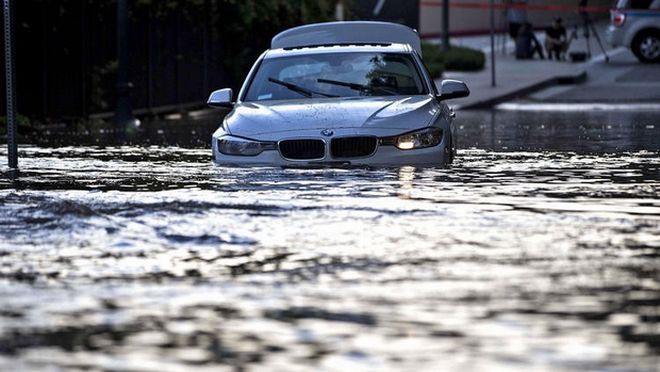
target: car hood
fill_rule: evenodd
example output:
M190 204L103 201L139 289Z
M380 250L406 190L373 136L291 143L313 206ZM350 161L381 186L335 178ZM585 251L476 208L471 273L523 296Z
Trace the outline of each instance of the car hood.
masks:
M232 112L225 119L226 127L230 133L247 137L281 132L304 131L314 129L339 129L343 128L360 129L414 129L428 126L441 111L441 107L431 95L426 96L368 97L291 100L281 101L247 102L237 104Z

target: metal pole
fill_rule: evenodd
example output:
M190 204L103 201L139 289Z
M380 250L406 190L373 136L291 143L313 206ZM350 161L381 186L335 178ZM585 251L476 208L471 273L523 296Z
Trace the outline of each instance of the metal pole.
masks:
M443 5L442 3L443 8L442 21L442 42L443 50L447 52L450 48L449 33L449 0L443 0Z
M132 112L130 98L130 93L132 86L128 76L128 15L127 0L117 0L117 45L118 61L117 84L117 104L115 114L115 122L121 129L125 129L130 124L136 123Z
M41 89L42 103L42 111L41 115L44 117L48 117L49 112L48 107L49 100L48 93L48 86L49 73L48 75L49 58L48 49L50 33L48 31L50 23L50 13L47 5L45 3L41 8L42 35L41 41L42 45L41 52L41 56L42 60L41 65L41 73L42 85Z
M495 36L495 19L494 0L490 0L490 37L491 71L491 86L494 87L496 86L495 60L495 44L494 40Z
M80 47L81 51L80 55L81 86L80 85L81 95L81 111L83 119L87 119L87 93L86 95L87 87L86 80L88 75L87 70L88 63L87 62L87 40L88 34L86 31L86 24L87 20L86 13L86 1L81 2L80 36Z
M157 26L153 19L153 5L148 5L147 22L147 48L146 46L147 54L147 67L146 65L147 73L147 105L150 115L153 115L153 93L153 80L155 59L154 54L155 54L154 49L155 40L154 35L154 30Z
M204 0L204 6L203 29L202 27L203 33L202 40L203 72L202 95L208 94L209 90L209 67L208 69L209 61L209 27L210 17L209 15L210 11L209 0Z
M6 103L7 125L8 159L8 166L14 169L18 169L18 161L16 135L17 130L16 125L16 112L15 87L14 66L12 38L12 21L11 0L4 0L4 30L5 52Z

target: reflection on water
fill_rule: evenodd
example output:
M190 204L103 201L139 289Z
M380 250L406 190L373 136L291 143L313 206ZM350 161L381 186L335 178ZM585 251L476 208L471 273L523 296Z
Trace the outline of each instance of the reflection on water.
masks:
M660 151L660 111L588 111L578 112L482 110L474 111L458 111L456 122L458 140L456 146L460 148L474 148L501 151L570 151L580 153L593 153L648 150L653 151ZM139 131L127 139L140 145L177 146L191 148L209 148L211 136L221 121L221 115L215 112L198 118L180 121L146 122L142 124ZM94 146L114 144L118 136L113 132L106 129L49 133L26 133L26 142L37 145L54 147L89 145Z
M570 151L580 153L593 153L650 150L660 152L660 112L656 111L644 112L608 111L559 112L509 111L459 111L457 122L459 129L459 147L466 148L472 147L500 151Z
M399 189L398 196L403 199L410 199L413 188L413 182L415 178L415 174L416 170L415 167L409 166L404 166L399 169L399 175L398 173L399 181Z
M490 125L490 112L462 112L461 149L457 163L449 169L328 169L214 168L208 149L173 147L21 147L22 167L19 179L0 178L0 370L47 368L125 370L215 370L219 367L277 370L472 370L551 369L656 370L660 360L660 177L659 136L642 135L646 128L607 130L614 121L580 123L591 140L576 139L569 151L530 151L537 146L561 150L569 129L560 121L524 115L506 124L508 114L494 113L495 125ZM516 132L528 120L536 120L527 134ZM517 141L528 149L518 152Z

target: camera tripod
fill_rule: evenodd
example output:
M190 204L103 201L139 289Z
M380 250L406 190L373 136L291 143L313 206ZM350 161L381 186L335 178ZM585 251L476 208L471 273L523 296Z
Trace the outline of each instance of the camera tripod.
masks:
M589 0L579 0L579 6L581 9L579 13L581 17L583 22L584 32L584 36L586 40L587 50L587 58L590 59L592 55L591 51L590 40L590 32L593 34L603 54L605 62L608 63L609 61L609 57L604 47L600 37L587 11L582 9L582 8L587 6ZM577 25L572 36L577 37Z

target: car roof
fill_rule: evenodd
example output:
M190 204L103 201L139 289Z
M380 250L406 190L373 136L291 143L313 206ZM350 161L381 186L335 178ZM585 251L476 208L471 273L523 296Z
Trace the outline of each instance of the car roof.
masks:
M329 45L353 45L382 44L406 44L411 46L421 57L422 53L420 37L417 31L404 25L395 23L371 21L341 21L310 24L291 28L281 32L273 37L271 41L271 49L286 49L310 46Z
M315 54L336 53L354 53L358 52L387 53L412 53L413 48L407 44L393 43L356 44L343 44L315 45L297 47L271 49L266 52L264 59L276 58L288 56L295 56Z

